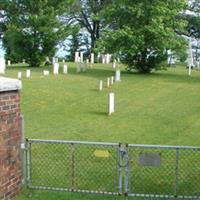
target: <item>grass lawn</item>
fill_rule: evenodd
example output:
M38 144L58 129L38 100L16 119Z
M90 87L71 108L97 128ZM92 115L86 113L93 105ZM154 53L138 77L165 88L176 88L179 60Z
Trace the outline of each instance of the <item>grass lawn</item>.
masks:
M30 138L57 139L68 140L94 141L151 144L176 145L187 145L200 146L200 140L197 139L200 132L200 71L193 71L191 77L188 76L185 67L170 68L166 71L156 72L148 75L130 74L122 70L122 81L113 85L109 89L105 87L107 77L114 75L111 65L105 65L97 64L92 68L83 73L77 74L73 63L68 63L69 71L69 75L51 75L44 78L42 74L43 68L31 68L32 74L31 79L22 78L23 86L21 93L21 109L25 119L25 137ZM75 200L80 198L84 200L97 199L122 199L119 197L110 197L78 194L49 192L41 191L25 191L18 200L35 199L49 200L54 199L70 199ZM114 92L116 96L116 108L115 113L111 116L107 116L107 101L109 92ZM13 77L17 77L17 72L21 71L25 74L26 67L12 66L6 70L6 76ZM98 92L98 84L99 80L104 80L104 88L102 92ZM52 67L48 69L52 72Z

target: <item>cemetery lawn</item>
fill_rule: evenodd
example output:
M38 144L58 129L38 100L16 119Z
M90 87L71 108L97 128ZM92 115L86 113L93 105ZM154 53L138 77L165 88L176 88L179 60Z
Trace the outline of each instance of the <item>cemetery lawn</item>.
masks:
M107 77L114 75L111 65L105 65L97 64L92 68L83 73L77 74L73 63L68 63L69 69L69 74L65 75L62 74L43 77L42 72L44 68L31 68L31 79L25 79L25 67L14 66L7 68L6 76L17 77L17 72L22 70L24 77L22 78L23 88L21 92L21 111L24 115L25 119L25 136L28 138L36 138L69 140L115 142L149 144L178 145L200 145L199 135L200 131L200 71L193 71L191 77L188 76L185 67L171 68L167 70L145 75L131 74L122 71L122 81L115 84L109 88L105 87ZM112 116L108 116L107 111L108 92L115 92L115 112ZM104 80L104 86L103 91L99 92L98 89L99 80Z
M179 145L200 146L199 136L200 130L200 72L193 70L191 78L187 75L187 71L185 67L170 68L166 71L161 71L150 74L143 75L137 74L130 74L123 70L121 75L122 81L115 84L109 88L105 88L106 82L106 78L115 74L110 65L106 65L96 64L90 69L83 73L77 74L73 63L68 63L69 69L69 74L65 75L61 73L58 75L51 75L44 77L42 73L45 68L31 68L31 78L26 80L25 75L26 66L20 67L19 65L8 67L6 72L6 76L16 78L18 71L22 71L24 76L22 79L23 84L23 88L21 92L21 110L25 118L25 137L30 138L69 140L107 142L116 142L146 144L175 145ZM39 191L33 191L25 190L17 200L41 200L46 199L50 200L57 199L61 200L68 199L76 200L81 199L83 200L98 199L96 200L125 199L120 197L113 197L96 195L92 195ZM112 116L108 116L107 111L107 102L109 92L115 92L115 112ZM104 84L103 91L99 92L98 89L99 80L103 80ZM45 67L46 70L52 71L52 67Z

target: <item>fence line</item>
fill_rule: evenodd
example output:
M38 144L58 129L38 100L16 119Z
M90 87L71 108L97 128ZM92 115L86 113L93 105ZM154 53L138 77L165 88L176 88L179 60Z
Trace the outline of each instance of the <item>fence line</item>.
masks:
M186 146L175 146L147 145L112 143L94 142L72 141L33 139L26 139L26 178L27 184L30 188L61 191L77 192L114 195L120 195L155 198L200 199L200 185L198 181L200 178L200 147Z

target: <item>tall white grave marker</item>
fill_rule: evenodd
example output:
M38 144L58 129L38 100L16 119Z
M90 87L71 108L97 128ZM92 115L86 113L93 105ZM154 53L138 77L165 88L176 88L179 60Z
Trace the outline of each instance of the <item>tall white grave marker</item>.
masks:
M115 97L114 93L109 93L108 102L109 100L108 105L108 115L112 115L110 114L114 113L114 95Z
M192 70L193 65L194 67L193 57L192 46L192 42L190 37L189 42L188 57L188 74L190 77Z
M18 72L18 79L21 79L22 77L22 72Z
M83 52L80 52L80 62L83 63Z
M111 86L110 85L110 78L107 78L107 87Z
M26 78L30 78L31 76L31 71L32 70L28 69L26 71Z
M99 82L99 91L102 91L103 87L103 81L101 79Z
M115 82L121 81L121 73L119 69L117 69L115 73Z
M5 72L6 64L5 63L5 59L4 58L0 58L0 74L4 74Z
M79 52L75 52L75 63L80 62L78 61L79 59Z
M62 62L65 63L65 60L63 58Z
M57 75L58 73L59 75L59 63L54 63L53 68L53 74Z
M8 66L10 66L11 65L11 61L9 59L7 62Z
M111 75L110 81L110 85L113 85L114 81L114 77L112 76Z
M116 60L114 58L114 61L112 65L112 68L115 69L116 67Z
M94 64L94 53L91 53L91 64Z
M80 57L76 58L78 59L77 62L76 70L78 74L79 73L81 72L81 66Z
M66 63L64 66L63 64L63 73L66 74L68 73L68 67Z
M56 60L54 56L52 59L52 64L54 65L56 62Z

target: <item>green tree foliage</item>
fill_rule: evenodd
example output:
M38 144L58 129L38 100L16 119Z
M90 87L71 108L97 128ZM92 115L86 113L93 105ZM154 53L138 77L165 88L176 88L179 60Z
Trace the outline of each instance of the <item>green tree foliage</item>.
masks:
M188 14L185 14L185 19L188 20L188 24L187 28L188 36L195 37L193 38L200 39L200 0L191 0L190 2L189 0L188 10L192 13Z
M85 28L83 29L88 32L90 36L90 41L91 47L90 51L93 52L94 48L96 48L96 41L100 38L101 32L105 26L104 21L101 15L100 14L102 10L103 10L110 0L75 0L72 5L69 19L72 20L74 20L74 22L79 24L81 28Z
M32 66L39 66L46 56L53 56L55 52L55 48L59 41L66 37L66 33L67 27L65 27L60 17L62 13L66 12L69 5L69 0L8 0L4 0L4 5L3 12L5 16L5 20L2 24L6 27L3 38L3 44L6 51L6 58L16 61L20 61L24 59Z
M183 38L176 34L176 30L182 30L186 23L178 16L185 7L187 3L183 0L133 0L116 0L104 11L104 16L106 20L110 25L109 30L104 33L104 40L100 42L102 48L111 53L117 53L120 57L122 62L126 63L129 70L136 70L142 73L148 73L152 71L152 69L161 69L163 61L165 61L167 56L167 50L170 49L176 52L183 48L184 42Z

